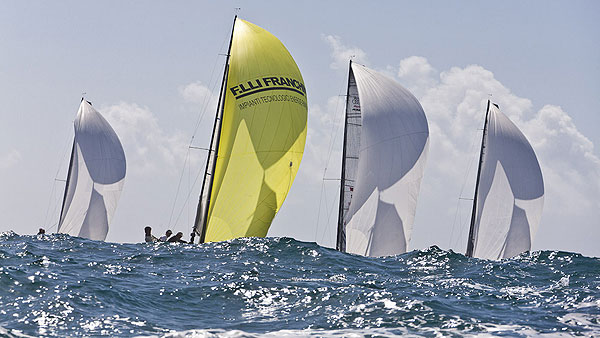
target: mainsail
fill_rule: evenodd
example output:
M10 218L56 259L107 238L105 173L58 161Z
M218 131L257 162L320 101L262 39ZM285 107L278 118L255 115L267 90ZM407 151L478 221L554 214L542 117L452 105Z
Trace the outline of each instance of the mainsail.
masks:
M273 35L260 27L236 17L234 23L210 149L192 237L199 234L200 242L221 241L241 237L265 237L275 215L280 208L291 186L303 155L307 128L307 103L305 86L300 72L292 57L282 43Z
M109 225L117 206L124 182L126 171L126 162L124 152L118 137L110 125L92 106L90 102L82 99L74 124L75 135L72 150L65 192L57 232L97 240L105 240L109 229Z
M475 195L466 255L486 259L496 259L509 258L531 249L531 243L541 219L543 205L544 189L542 173L535 152L526 138L510 119L499 110L498 106L488 101Z
M406 252L414 221L417 201L427 155L429 133L427 119L419 102L409 91L391 79L364 66L350 62L347 98L338 223L337 250L368 256L382 256L399 254Z

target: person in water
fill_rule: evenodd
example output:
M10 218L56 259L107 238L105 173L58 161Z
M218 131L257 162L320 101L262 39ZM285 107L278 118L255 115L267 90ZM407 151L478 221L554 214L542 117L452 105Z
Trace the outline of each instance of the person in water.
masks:
M45 234L45 229L41 228L39 228L39 230L37 234L37 235L41 235Z
M165 235L160 237L159 240L159 241L163 242L167 242L167 241L172 234L172 232L170 229L166 231Z
M155 242L159 240L154 236L151 233L152 228L149 226L147 226L144 228L145 232L145 242Z
M168 242L173 243L188 243L184 240L182 240L183 234L182 232L178 232L177 234L168 239Z

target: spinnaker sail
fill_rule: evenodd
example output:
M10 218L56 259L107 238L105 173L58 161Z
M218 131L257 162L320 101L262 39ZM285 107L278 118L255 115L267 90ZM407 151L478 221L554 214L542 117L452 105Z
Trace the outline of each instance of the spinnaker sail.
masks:
M541 169L534 151L527 139L515 124L493 104L488 101L476 188L466 255L486 259L499 259L512 257L530 250L532 241L541 220L544 196L544 185Z
M241 237L265 237L272 221L285 199L297 172L303 155L307 129L307 99L303 78L294 60L283 44L272 34L258 26L235 17L220 97L202 189L192 236L192 242L197 234L202 242L221 241Z
M101 114L93 108L90 102L82 99L74 124L75 135L72 150L67 180L57 232L86 238L94 240L105 240L109 229L110 222L115 212L123 186L126 172L126 161L124 152L118 136Z
M345 124L337 240L336 248L342 251L368 256L388 256L406 252L411 235L422 177L424 172L428 149L429 130L425 114L419 102L409 91L393 80L364 66L350 62Z

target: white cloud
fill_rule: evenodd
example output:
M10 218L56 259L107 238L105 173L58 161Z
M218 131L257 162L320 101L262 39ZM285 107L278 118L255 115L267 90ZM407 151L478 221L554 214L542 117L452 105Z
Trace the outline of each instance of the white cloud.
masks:
M473 65L463 68L455 67L439 75L439 82L428 89L420 99L429 119L431 130L432 148L430 158L433 167L437 167L439 175L456 175L451 164L460 158L466 160L472 155L468 153L475 129L481 128L488 93L493 93L492 100L500 105L501 110L505 113L520 127L532 144L539 158L544 172L553 173L546 180L546 188L551 192L554 187L566 183L580 193L587 192L588 196L584 200L597 202L595 196L600 195L600 159L593 153L594 147L591 141L578 131L568 114L558 107L547 105L534 114L532 110L532 104L530 100L518 97L496 80L491 72L480 66ZM421 63L412 63L417 70L403 69L403 73L423 74L424 79L415 78L413 83L436 83L428 79L432 77L432 73L420 71L427 68ZM579 200L558 191L556 195L563 195L566 205L574 203L585 206L586 202L573 202Z
M179 92L181 96L189 105L186 110L193 113L196 117L193 127L191 131L196 142L200 141L195 137L198 136L202 140L209 143L209 138L206 137L212 133L212 123L206 123L207 118L211 121L213 121L218 102L218 95L211 90L200 81L196 81L179 87Z
M13 166L20 162L22 157L18 150L14 149L11 149L11 150L4 154L0 154L0 169L5 169Z
M584 222L594 222L599 217L600 203L600 160L594 152L594 144L577 129L569 115L558 106L546 105L536 112L531 101L517 96L496 79L493 73L478 65L470 65L464 68L454 67L438 74L424 57L411 57L401 61L398 73L402 84L415 91L429 119L431 145L424 185L420 210L446 210L446 217L453 217L456 210L455 203L464 181L466 185L462 197L471 197L474 180L474 172L480 139L485 109L488 94L493 94L492 98L523 132L534 147L542 168L546 189L544 214L541 227L545 231L561 233L565 226L576 218ZM472 163L469 174L467 170L467 163ZM466 212L471 208L468 202L465 206Z
M103 107L100 110L115 130L121 140L126 154L128 167L128 175L134 172L138 174L176 173L181 168L188 149L188 143L182 133L178 131L167 133L160 126L158 120L147 107L142 107L134 103L121 102L117 104Z
M436 78L437 72L428 62L426 58L419 56L411 56L400 61L399 67L397 75L402 83L406 86L410 85L409 89L411 90L413 94L419 96L424 94L426 90L436 85L438 80Z
M523 112L531 108L531 101L517 97L495 79L492 73L480 66L471 65L464 68L454 67L447 71L437 74L430 71L424 73L419 70L429 68L420 63L412 63L418 70L413 71L405 64L404 74L422 74L423 78L415 77L406 85L410 88L426 83L433 84L429 88L421 87L422 96L418 97L429 119L431 145L429 159L440 170L435 175L445 175L460 176L466 169L455 165L459 163L468 163L472 155L471 148L473 141L479 137L477 130L482 128L486 102L489 97L488 94L492 93L495 102L499 104L503 112L512 118L521 116Z
M188 102L193 103L201 104L203 108L207 108L216 107L218 96L213 93L210 89L199 81L185 85L179 88L180 93L183 99Z
M571 214L579 214L584 213L588 210L600 210L600 160L594 153L594 144L577 129L570 116L558 106L546 105L530 120L523 122L523 131L528 135L540 158L544 176L548 177L546 187L548 196L561 196L561 198L550 199L549 203L556 199L556 207L566 211Z
M321 182L326 165L327 167L326 177L338 177L341 158L341 137L339 136L341 132L345 106L345 101L343 96L329 97L324 107L317 105L311 105L309 110L310 114L308 125L307 139L302 164L302 168L299 172L299 175L305 175L305 177L313 182Z
M189 149L189 134L176 130L167 130L149 108L135 103L120 102L116 104L101 107L100 111L112 126L118 135L124 148L127 161L127 176L119 206L118 217L113 224L108 239L120 241L124 237L132 237L132 224L151 224L156 233L164 231L168 227L178 231L183 230L188 231L189 219L195 210L200 180L196 180L203 173L205 156L205 152ZM146 208L141 215L139 208L140 204Z
M585 250L598 255L597 245L590 240L581 242L581 238L597 238L600 234L597 224L600 213L600 159L594 151L594 144L578 130L568 113L553 105L545 105L536 111L532 101L518 96L496 79L492 72L479 65L469 65L465 67L455 67L439 72L424 57L412 56L402 60L395 66L381 67L417 96L427 114L430 130L430 152L421 190L413 240L411 248L420 248L435 244L444 247L451 247L460 252L464 252L472 201L459 202L457 197L471 198L473 193L481 134L486 104L489 97L500 106L501 110L523 131L536 152L543 172L546 192L544 212L534 248L559 249L579 252ZM341 134L341 128L332 128L333 114L338 112L315 105L311 109L311 121L315 121L309 130L309 146L325 148L322 141L311 140L310 132L315 134L314 138L330 139L330 133L336 130ZM337 36L325 36L332 50L332 69L346 67L348 56L360 50L361 57L367 58L363 51L356 47L349 48L343 45ZM458 214L458 224L452 230L453 218ZM341 141L337 141L334 151L341 149ZM336 196L331 188L328 196ZM340 157L339 152L332 156Z
M330 66L333 69L346 69L349 61L351 57L356 61L362 64L368 65L369 63L366 53L362 49L355 47L350 47L343 44L339 36L329 35L322 35L322 40L328 43L331 48L331 56L333 60Z

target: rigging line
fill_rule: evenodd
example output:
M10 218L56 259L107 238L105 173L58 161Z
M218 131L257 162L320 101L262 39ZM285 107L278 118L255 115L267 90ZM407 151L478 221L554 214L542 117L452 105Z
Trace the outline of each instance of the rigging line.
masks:
M317 219L314 237L316 245L317 244L320 244L317 242L320 217L320 212L322 203L322 199L324 186L324 181L322 181L321 190L320 194L318 210L317 215Z
M191 167L191 161L188 161L188 170L187 168L188 174L188 185L189 187L193 186L190 184L192 183L191 176L192 178ZM185 224L191 224L190 215L190 210L191 209L187 208L187 223ZM188 203L186 198L184 205L183 205L184 207L189 204ZM192 191L191 187L190 189L189 191ZM189 149L194 149L190 147Z
M344 114L335 114L338 112L340 100L336 100L336 107L334 111L334 118L332 128L330 135L330 141L329 143L327 156L325 162L325 171L327 170L329 165L329 161L331 160L331 153L332 155L334 145L338 135L338 131L340 127L340 124L344 124L342 123L338 123L338 119L343 119ZM325 172L323 176L324 178L325 176Z
M43 223L42 223L45 227L46 225L48 220L48 216L51 204L52 204L52 200L54 200L56 187L56 179L55 179L52 184L52 186L49 198Z
M471 156L467 166L467 170L465 172L457 201L457 205L456 207L454 221L453 219L451 234L449 238L449 246L451 245L456 224L457 214L459 213L461 196L463 195L467 180L469 176L472 165L475 158L474 156ZM473 135L471 144L469 148L469 154L473 154L473 149L474 151L475 144L478 139L478 132L476 131ZM462 226L460 231L458 240L462 234ZM462 224L462 221L459 216L459 223Z
M476 154L472 155L467 168L467 171L464 176L459 197L460 199L460 196L463 196L465 185L466 187L466 182L469 176L468 176L472 166L477 154L475 153ZM472 138L472 142L469 151L469 153L473 154L474 146L475 148L475 143L478 139L478 132L476 132Z
M189 191L185 199L184 200L184 204L182 207L175 220L174 226L176 226L177 225L180 218L180 217L184 211L187 204L188 204L191 194L194 190L194 188L196 185L198 181L198 179L203 172L203 170L199 170ZM206 160L205 162L202 164L206 164Z
M345 116L345 112L342 114L338 114L339 105L341 100L338 98L341 96L346 97L346 95L338 95L336 101L336 106L334 112L334 117L332 126L330 134L330 138L328 148L327 156L325 160L325 170L323 176L324 179L326 172L328 168L330 157L331 159L331 154L333 150L333 146L335 142L337 134L337 129L339 129L338 118L341 118ZM346 84L346 81L342 81L342 84L338 92L341 92Z
M201 150L210 151L210 149L203 147L191 146L187 147L190 149L194 149Z
M57 227L58 223L59 222L55 222L49 227L48 227L47 231L50 232L55 228Z
M50 196L47 207L46 212L44 219L43 225L45 226L47 224L50 207L52 203L52 200L55 200L56 184L56 179L57 179L61 169L62 169L62 165L65 161L65 159L68 155L66 154L69 154L69 149L68 145L71 138L68 134L65 140L64 144L62 148L63 150L63 155L60 161L59 162L58 167L54 176L54 180L52 186ZM54 209L55 211L56 209L56 205Z
M462 225L459 229L459 235L456 239L456 241L455 243L457 247L461 247L460 240L463 236L464 231L466 227L462 227ZM462 218L462 214L459 210L459 221L464 224L465 223L466 223ZM467 216L469 216L469 213L467 213ZM468 223L468 218L467 221Z
M195 136L201 122L206 113L206 110L208 105L208 101L209 95L207 95L204 99L202 106L201 113L195 125L194 131L191 138L190 143L191 144ZM213 84L210 94L214 93L214 91L218 83L218 77L215 78L215 71L217 68L217 64L222 55L223 54L218 54L215 59L211 73L210 79L211 79L209 83ZM229 38L229 34L225 34L225 36L222 42L221 46L219 50L223 50Z
M203 102L201 106L201 114L196 122L192 136L190 140L190 147L193 142L199 127L206 114L208 108L209 100L214 92L218 84L218 77L214 78L215 71L218 59L222 55L218 55L210 77L211 79L212 86L210 91L210 95L206 95Z
M458 215L460 204L460 199L457 200L457 201L454 218L452 225L451 232L448 243L448 247L451 248L452 248L452 240L454 233L457 215Z
M60 212L59 207L62 205L58 203L54 203L54 207L52 209L51 214L54 215L58 214ZM53 226L51 226L46 230L50 232L54 227L58 225L58 221L54 223ZM56 198L56 189L54 192L55 201L60 200Z
M324 193L326 197L326 190L324 187L324 182L332 152L333 150L333 145L335 142L335 135L337 135L337 130L339 126L337 122L338 115L344 116L346 114L337 114L339 107L340 99L336 99L336 107L334 111L334 115L333 124L331 129L327 155L326 159L324 160L325 164L322 179L323 179L322 183L322 187L320 195L319 211L321 207L321 201ZM315 231L315 235L317 233L319 226L320 212L317 219L317 227ZM338 92L341 92L346 84L346 81L342 81L342 84ZM327 208L327 198L325 198L325 204ZM315 237L315 242L317 242L317 237ZM327 209L325 211L327 214ZM343 95L344 97L347 95Z
M189 147L188 147L182 168L181 173L176 190L175 196L171 210L168 222L167 223L167 227L170 227L177 200L178 198L181 185L181 183L185 174L185 171L186 165L189 159L190 149Z
M327 220L327 224L330 224L331 215L332 215L334 210L336 210L335 205L338 204L338 197L337 199L338 194L335 194L335 196L332 202L333 202L331 206ZM327 231L327 228L325 228L325 232L324 233L328 235L328 239L331 239L331 231ZM334 242L334 249L335 247L335 240Z
M327 196L327 191L325 188L323 191L325 207L325 213L327 217L326 224L326 225L323 230L320 241L322 243L324 242L324 238L327 230L328 221L329 217L328 211Z
M199 127L206 113L208 105L209 98L212 94L218 82L218 78L215 78L215 70L219 61L220 55L217 55L214 62L211 73L209 84L211 83L213 84L210 92L211 95L207 95L204 97L204 101L201 106L200 112L193 131L190 140L188 147L188 151L184 160L181 173L177 187L167 226L170 227L173 215L176 205L180 190L183 177L185 174L185 167L188 162L190 154L189 149L192 145ZM223 41L219 50L222 50L224 46L227 41L227 34ZM186 201L184 205L187 203Z
M203 104L202 105L201 112L197 121L188 146L188 150L183 164L181 173L177 187L175 196L168 223L168 226L170 226L178 197L180 190L183 177L185 174L185 167L188 163L190 155L189 149L191 148L196 135L197 131L202 120L206 113L208 104L208 95L207 95ZM218 81L213 79L216 66L218 60L218 56L214 64L211 76L211 82L213 82L213 86L211 90L211 94L215 88Z

